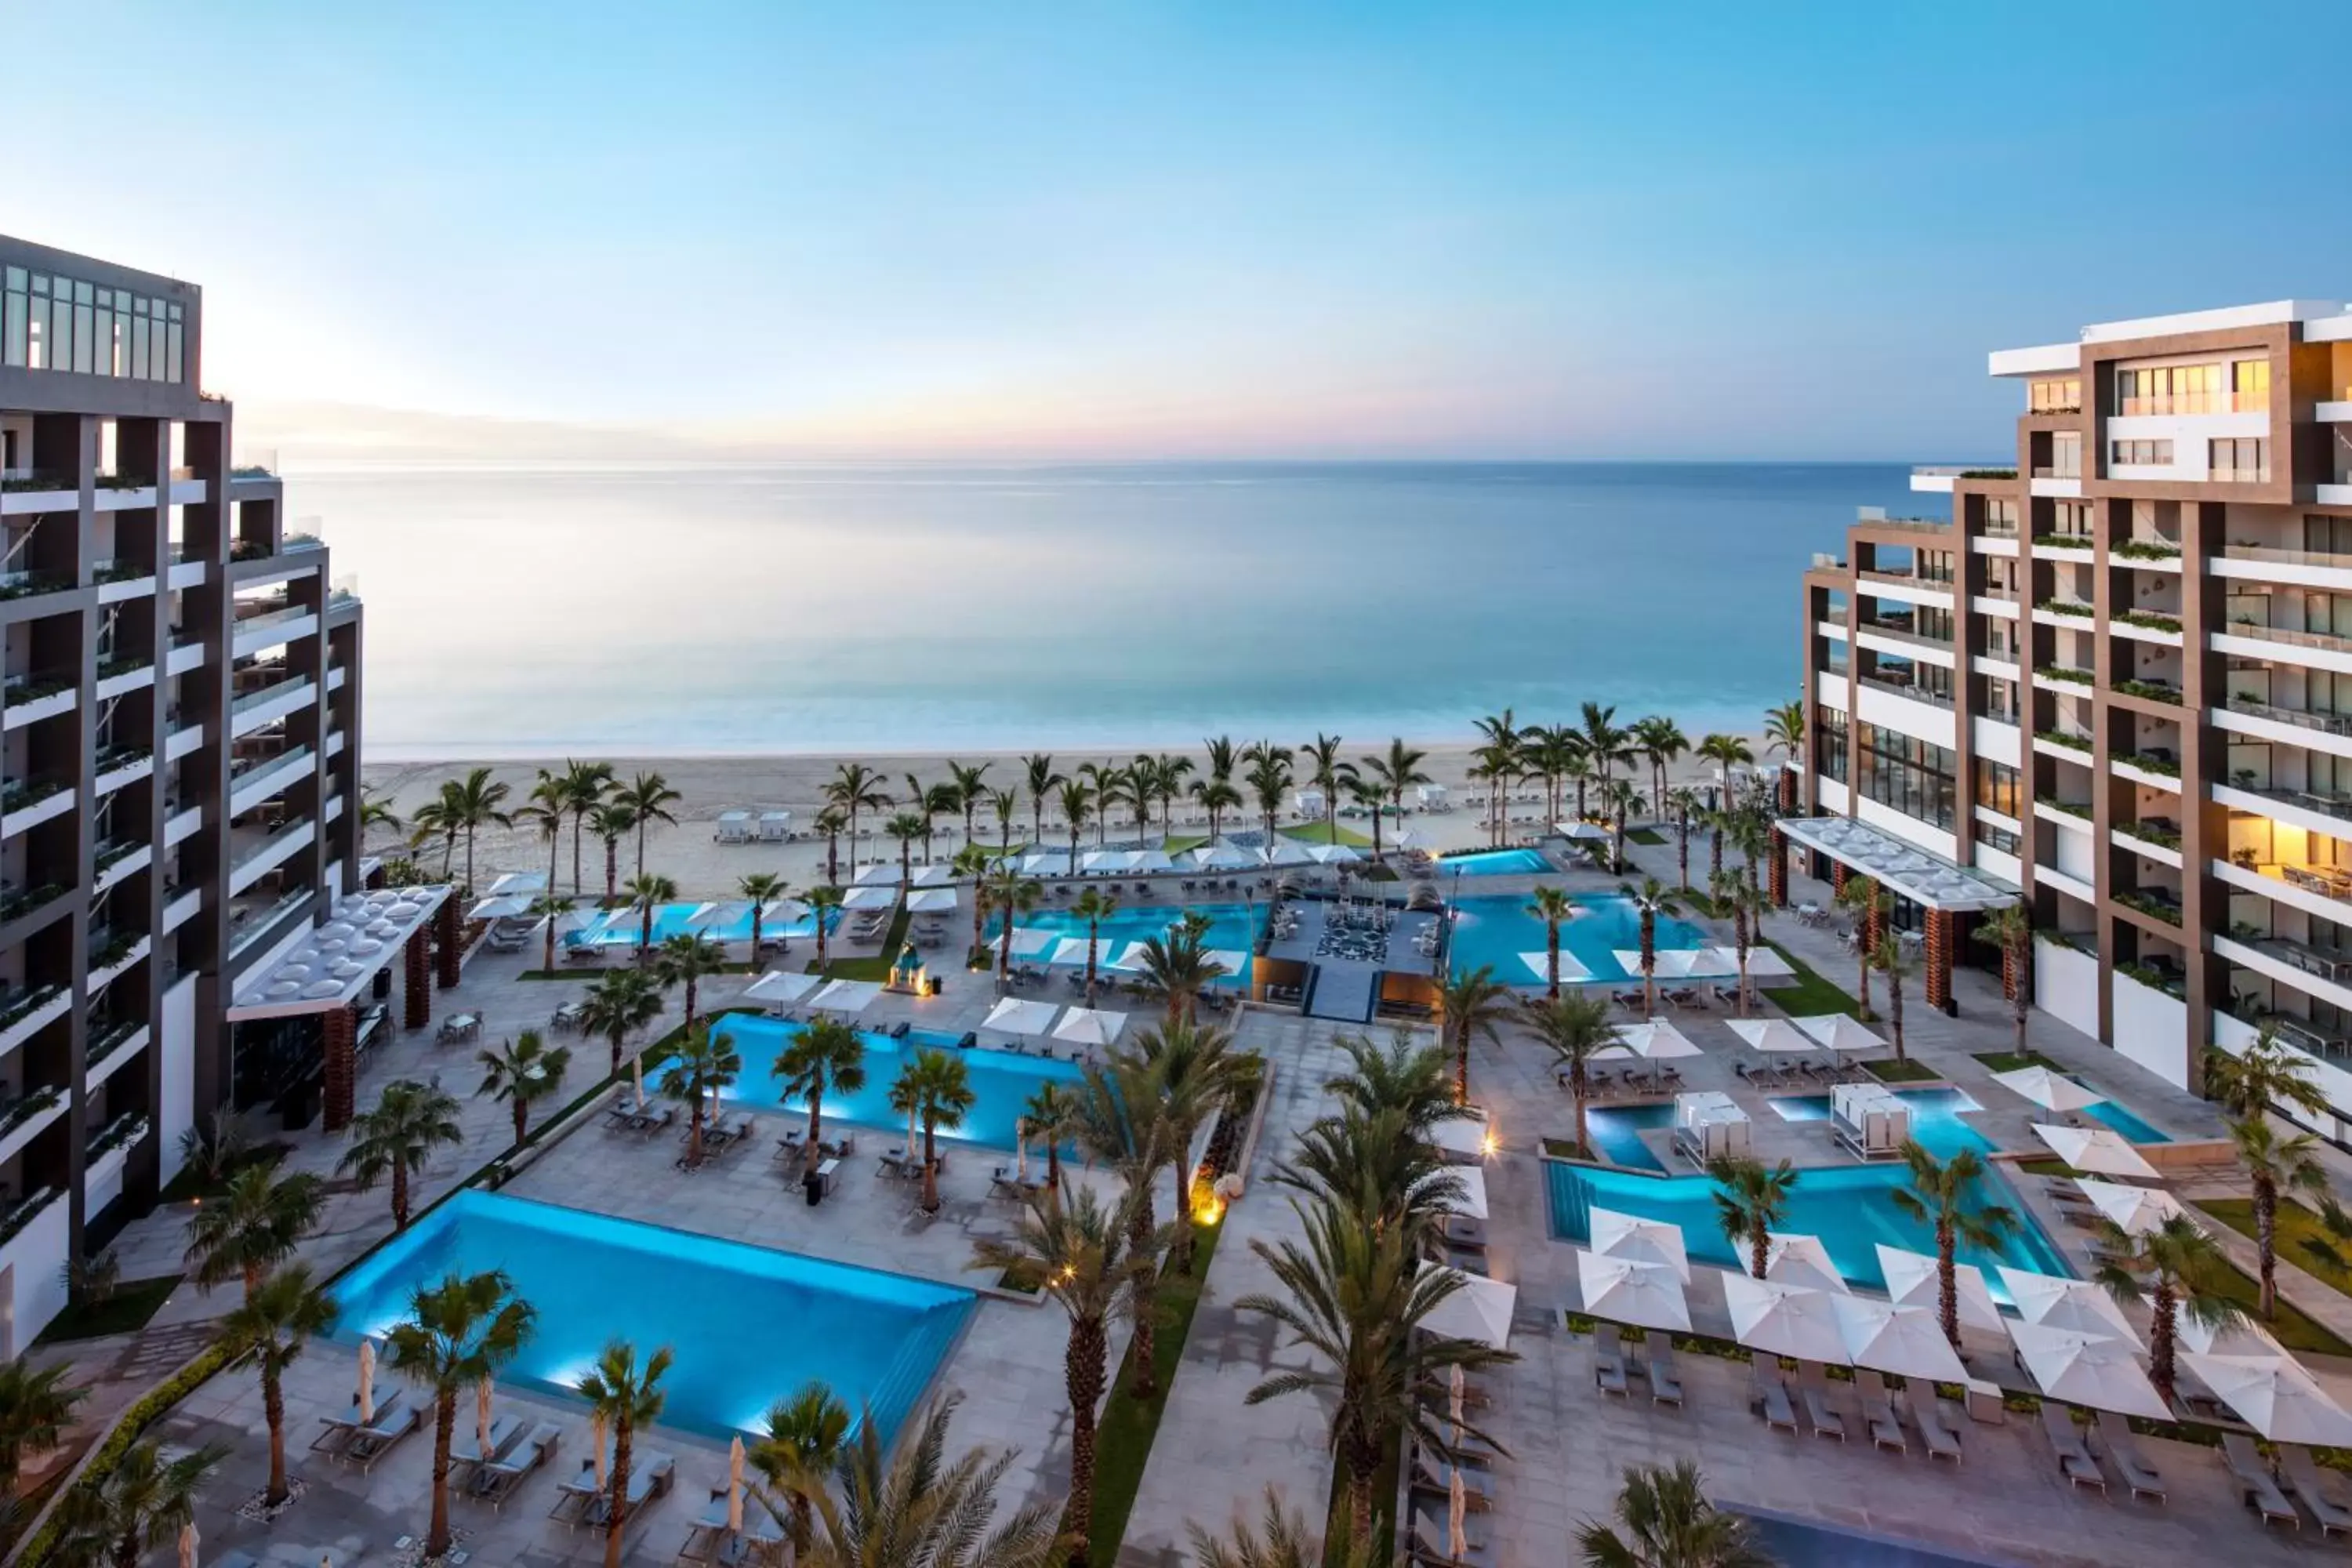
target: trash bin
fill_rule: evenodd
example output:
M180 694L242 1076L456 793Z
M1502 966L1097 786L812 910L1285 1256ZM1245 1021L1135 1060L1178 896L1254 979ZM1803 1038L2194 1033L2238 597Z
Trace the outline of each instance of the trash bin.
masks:
M817 1171L812 1168L803 1174L803 1181L807 1205L815 1206L821 1203L824 1194L824 1182Z

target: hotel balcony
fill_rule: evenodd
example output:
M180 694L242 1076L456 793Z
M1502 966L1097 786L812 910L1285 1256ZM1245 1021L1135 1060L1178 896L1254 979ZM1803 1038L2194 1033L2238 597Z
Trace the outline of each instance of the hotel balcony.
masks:
M1910 476L1910 489L1916 493L1952 494L1957 481L1966 479L2014 480L2019 477L2015 467L1981 467L1934 465L1914 467Z
M2231 542L2210 564L2218 576L2305 586L2333 593L2352 593L2352 554Z
M2341 673L2352 673L2352 638L2327 633L2263 625L2249 618L2233 619L2224 630L2213 632L2209 638L2212 649L2234 657Z

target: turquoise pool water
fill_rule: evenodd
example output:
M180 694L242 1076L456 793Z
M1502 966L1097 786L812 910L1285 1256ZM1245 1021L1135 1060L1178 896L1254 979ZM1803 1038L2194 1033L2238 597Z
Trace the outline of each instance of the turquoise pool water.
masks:
M1758 1543L1786 1568L2002 1568L1997 1560L1958 1555L1915 1542L1878 1534L1839 1529L1806 1521L1800 1521L1749 1506L1736 1509L1752 1519Z
M2115 1101L2102 1100L2084 1108L2084 1113L2102 1122L2130 1142L2137 1143L2164 1143L2171 1141L2168 1135Z
M854 1412L866 1405L887 1440L926 1389L976 1302L966 1289L477 1190L459 1192L350 1272L335 1288L342 1310L335 1338L349 1345L405 1319L411 1292L451 1275L502 1268L538 1313L537 1332L500 1380L544 1393L569 1394L603 1346L616 1336L633 1342L641 1358L667 1344L677 1359L666 1380L665 1424L717 1438L761 1428L765 1410L812 1378L822 1378Z
M1548 936L1544 923L1528 914L1526 896L1478 895L1456 900L1450 969L1456 977L1486 964L1505 984L1522 986L1540 984L1535 973L1520 962L1520 953L1544 952ZM1622 983L1629 976L1613 956L1614 950L1638 950L1640 919L1631 900L1618 893L1575 896L1576 917L1559 929L1563 951L1574 954L1598 982ZM1659 950L1695 949L1709 945L1706 935L1696 924L1663 914L1657 920L1655 940Z
M1204 948L1252 952L1265 910L1245 903L1220 902L1181 906L1154 905L1122 906L1098 923L1099 963L1107 963L1119 956L1129 943L1163 936L1186 913L1201 915L1211 922L1203 941ZM1088 923L1063 908L1040 908L1016 920L1018 926L1055 931L1059 936L1085 940ZM1249 965L1244 962L1241 973L1220 977L1215 984L1236 988L1246 981ZM992 942L1002 931L1002 918L992 916L985 929Z
M1933 1226L1911 1220L1896 1207L1889 1194L1908 1184L1905 1172L1895 1165L1821 1167L1801 1172L1792 1189L1784 1230L1817 1235L1843 1277L1852 1285L1883 1290L1885 1281L1874 1249L1876 1243L1933 1254ZM1547 1184L1551 1225L1555 1237L1581 1243L1590 1234L1588 1214L1594 1205L1681 1226L1691 1258L1721 1268L1745 1268L1719 1230L1712 1180L1703 1175L1660 1177L1547 1161ZM1999 1173L1988 1173L1980 1184L1985 1200L2011 1207L2018 1221L1997 1248L1958 1247L1958 1259L1984 1268L1996 1298L2002 1294L1993 1266L2002 1264L2059 1276L2071 1274L2060 1254L2023 1210Z
M719 942L749 942L751 936L751 919L748 904L730 919L706 922L698 928L688 923L700 903L677 902L655 906L652 939L656 945L670 936L698 929L702 934ZM564 933L560 941L566 947L600 946L633 946L640 940L644 916L635 910L624 909L605 911L585 926ZM816 918L813 910L797 921L764 920L761 925L761 940L814 938ZM828 931L837 927L843 913L837 909L828 912Z
M1499 875L1520 875L1549 872L1553 868L1538 851L1526 848L1512 848L1448 856L1442 858L1435 870L1440 879L1457 874L1471 877Z
M1952 1089L1895 1090L1912 1113L1912 1136L1938 1158L1947 1159L1964 1148L1983 1155L1990 1153L1996 1146L1970 1125L1958 1119L1959 1113L1981 1110L1979 1104L1962 1090ZM1826 1121L1832 1114L1832 1097L1827 1095L1775 1098L1768 1102L1783 1120L1793 1121Z
M955 1131L940 1131L940 1138L1011 1151L1015 1145L1015 1123L1025 1102L1045 1081L1073 1086L1083 1075L1075 1061L973 1047L958 1053L964 1061L976 1101ZM824 1120L845 1121L902 1136L906 1119L888 1106L890 1088L917 1049L954 1049L956 1036L916 1030L902 1041L866 1032L866 1084L855 1094L827 1093L824 1107ZM744 1060L743 1075L727 1098L744 1106L804 1113L805 1104L785 1096L771 1068L787 1042L803 1031L800 1024L750 1015L728 1015L715 1028L732 1043Z
M1587 1133L1594 1148L1615 1164L1664 1173L1667 1168L1653 1154L1639 1134L1673 1126L1675 1107L1670 1103L1614 1107L1587 1107Z

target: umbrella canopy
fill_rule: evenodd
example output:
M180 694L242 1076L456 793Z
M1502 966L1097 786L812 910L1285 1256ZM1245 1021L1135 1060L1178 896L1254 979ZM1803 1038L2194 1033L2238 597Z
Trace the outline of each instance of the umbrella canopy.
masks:
M1115 958L1107 959L1100 967L1129 973L1139 973L1144 972L1147 949L1142 942L1131 941L1125 944Z
M2352 1445L2352 1415L2333 1401L2299 1363L2284 1355L2232 1355L2187 1352L2180 1358L2214 1394L2267 1440L2326 1446Z
M1596 1206L1589 1209L1589 1236L1592 1250L1602 1256L1664 1267L1673 1271L1685 1283L1692 1278L1682 1226Z
M1071 874L1071 858L1067 851L1032 852L1023 858L1021 867L1024 876L1066 876Z
M2038 1066L1991 1074L1993 1080L2036 1105L2051 1110L2062 1112L2077 1110L2099 1101L2103 1098L2069 1078Z
M957 907L958 894L952 887L924 888L912 892L908 899L907 907L912 913L937 913L951 911Z
M1570 952L1563 948L1559 956L1559 977L1563 984L1583 983L1593 978L1590 970ZM1519 953L1520 961L1538 982L1549 983L1549 958L1547 952L1539 950Z
M1683 1035L1670 1023L1661 1020L1646 1021L1615 1026L1614 1037L1617 1046L1642 1059L1657 1060L1691 1058L1703 1055L1701 1048Z
M1091 952L1098 967L1112 952L1112 943L1098 939L1091 944L1086 937L1062 937L1045 960L1051 965L1084 966L1088 963Z
M1258 852L1258 863L1270 868L1305 865L1315 863L1315 858L1305 844L1286 836L1277 836L1270 844Z
M1454 1117L1434 1122L1427 1129L1427 1142L1445 1153L1472 1159L1483 1158L1489 1152L1486 1142L1490 1134L1487 1123L1481 1117Z
M1225 975L1239 976L1244 973L1250 961L1249 953L1242 950L1215 949L1204 951L1202 955L1203 963L1218 964Z
M1222 840L1214 844L1199 847L1189 853L1192 864L1203 870L1237 870L1255 868L1260 862L1254 853Z
M2088 1333L2027 1321L2012 1321L2008 1325L2021 1364L2047 1397L2093 1408L2162 1421L2172 1420L2172 1414L2139 1367L2135 1342L2104 1334Z
M1759 945L1750 948L1748 956L1748 974L1751 982L1795 978L1795 971L1778 952L1768 947ZM1738 956L1736 947L1716 946L1704 949L1706 968L1703 972L1736 975L1738 972Z
M2160 1227L2167 1219L2186 1215L2188 1211L2168 1191L2128 1185L2089 1178L2078 1178L2075 1184L2098 1211L2129 1235L2146 1234Z
M1061 939L1059 932L1046 928L1016 926L1012 932L1011 951L1014 957L1029 958L1049 950Z
M531 912L532 900L519 894L484 898L468 911L468 920L488 921L520 917Z
M1316 862L1328 866L1360 862L1363 858L1356 849L1345 844L1331 843L1309 846L1307 852Z
M763 925L777 922L793 924L811 918L814 911L809 904L797 899L785 898L770 900L761 906L760 914Z
M376 1353L373 1339L362 1338L358 1352L357 1414L362 1426L372 1424L374 1414L373 1388L376 1362Z
M1085 853L1080 861L1081 868L1088 874L1104 874L1127 871L1133 863L1132 851L1097 850Z
M547 877L540 873L507 873L497 878L488 889L488 897L520 896L526 899L545 893L547 889Z
M881 861L858 868L853 879L853 885L858 887L898 887L904 879L904 874L896 861Z
M1053 1033L1053 1037L1061 1041L1107 1048L1117 1041L1129 1016L1127 1012L1075 1007L1069 1009Z
M705 901L691 910L681 923L686 930L700 931L713 925L729 923L739 919L748 921L751 905L744 901L727 902Z
M1456 1278L1462 1283L1421 1321L1419 1327L1444 1337L1470 1340L1498 1349L1507 1348L1517 1289L1506 1282L1424 1262L1421 1272L1435 1271Z
M1555 833L1571 841L1606 842L1613 837L1610 829L1600 825L1580 821L1565 821L1554 823Z
M1940 1328L1936 1312L1927 1308L1906 1307L1842 1295L1832 1298L1832 1310L1844 1340L1847 1356L1854 1365L1907 1377L1923 1377L1942 1382L1967 1382L1969 1374Z
M1810 1054L1822 1048L1820 1043L1783 1018L1727 1020L1727 1025L1748 1045L1758 1051L1769 1054Z
M1129 869L1132 873L1158 873L1173 869L1175 864L1171 857L1163 850L1155 848L1134 851Z
M1846 1360L1844 1339L1829 1293L1727 1271L1722 1274L1723 1291L1737 1341L1757 1352L1842 1365Z
M883 987L880 982L855 980L836 980L830 983L810 998L809 1005L813 1008L848 1015L859 1013L881 994Z
M1671 1267L1578 1248L1575 1252L1583 1310L1592 1316L1632 1326L1688 1332L1691 1325L1682 1277Z
M2186 1314L2180 1314L2175 1330L2180 1348L2197 1352L2237 1356L2280 1356L2285 1353L2273 1338L2255 1321L2243 1316L2221 1325L2205 1324Z
M1895 1304L1938 1309L1941 1296L1937 1258L1895 1247L1881 1243L1874 1247L1890 1300ZM1963 1324L1999 1331L2006 1324L1979 1267L1956 1262L1954 1274L1957 1317Z
M2074 1128L2035 1122L2032 1130L2068 1165L2078 1171L2149 1180L2158 1179L2159 1173L2126 1141L2111 1130Z
M918 889L945 887L952 884L954 878L950 868L943 864L932 863L915 868L908 886Z
M898 889L894 885L869 885L852 888L843 897L840 907L850 911L872 911L892 909L898 900Z
M824 984L823 976L803 973L769 971L747 987L741 995L747 999L784 1005L798 1001Z
M2022 1319L2032 1325L2123 1339L2137 1347L2139 1338L2119 1305L2104 1289L2084 1281L2046 1275L2001 1265L1998 1271Z
M1058 1011L1056 1005L1049 1002L1005 996L998 1001L980 1026L984 1029L1032 1037L1044 1036L1050 1031Z
M1654 949L1652 973L1655 978L1666 979L1686 978L1693 974L1701 958L1701 950ZM1643 972L1642 956L1638 950L1613 950L1612 955L1628 975L1639 976Z
M1884 1048L1888 1043L1846 1014L1832 1014L1792 1019L1798 1028L1814 1039L1821 1047L1837 1053L1857 1052Z
M1487 1196L1482 1168L1475 1165L1451 1166L1424 1177L1413 1189L1416 1193L1434 1182L1450 1179L1460 1188L1460 1197L1447 1200L1444 1205L1447 1211L1483 1220L1488 1217Z
M1791 1285L1845 1295L1849 1288L1819 1238L1813 1235L1773 1232L1768 1233L1767 1279Z

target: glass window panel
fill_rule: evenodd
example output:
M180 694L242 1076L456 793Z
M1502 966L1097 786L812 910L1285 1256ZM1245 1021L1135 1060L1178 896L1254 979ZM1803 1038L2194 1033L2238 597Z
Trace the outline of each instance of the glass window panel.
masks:
M73 284L75 303L79 306L94 304L94 286L88 282L77 280Z
M90 374L96 349L95 340L94 310L90 305L81 303L78 299L74 310L74 337L72 367L78 374ZM83 292L88 292L87 286L83 286Z
M131 375L135 379L145 380L149 378L149 336L150 321L142 315L133 317L131 336Z
M24 367L27 364L26 352L27 304L26 296L20 291L9 291L5 296L5 320L0 320L0 363L11 367Z
M22 291L26 289L27 281L27 274L26 268L11 266L5 268L5 285L9 290Z
M169 319L175 323L183 321L183 306L176 301L169 305Z
M47 275L36 273L32 278L32 291L37 294L47 295L50 293L50 281Z
M168 350L167 353L168 381L177 384L183 381L183 326L177 319L179 306L173 307L174 318L168 327Z

